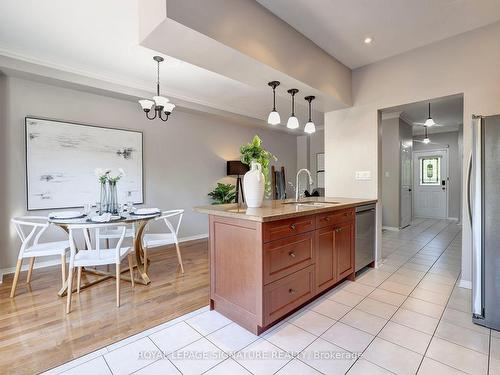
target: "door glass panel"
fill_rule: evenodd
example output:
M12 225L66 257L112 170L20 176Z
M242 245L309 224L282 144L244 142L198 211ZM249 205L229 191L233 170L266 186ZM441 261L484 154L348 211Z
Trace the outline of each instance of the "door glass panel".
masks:
M439 185L441 178L441 157L435 156L437 157L428 157L420 158L420 185Z

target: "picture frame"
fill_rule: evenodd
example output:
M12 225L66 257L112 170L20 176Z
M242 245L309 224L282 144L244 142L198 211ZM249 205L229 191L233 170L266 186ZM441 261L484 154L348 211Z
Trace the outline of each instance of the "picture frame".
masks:
M93 125L31 116L26 116L25 123L26 206L28 211L72 208L81 207L86 203L98 203L100 186L95 173L96 168L111 169L115 174L120 167L125 171L125 175L118 183L118 201L124 203L131 201L135 204L144 204L143 141L143 133L140 131Z

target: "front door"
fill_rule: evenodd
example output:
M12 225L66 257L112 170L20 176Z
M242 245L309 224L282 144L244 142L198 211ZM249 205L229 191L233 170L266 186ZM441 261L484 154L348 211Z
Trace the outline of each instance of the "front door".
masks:
M412 217L412 157L411 146L402 145L400 154L401 164L400 189L400 228L408 227L411 223Z
M448 153L446 149L441 150L423 151L413 152L413 185L414 189L413 194L413 208L415 217L430 218L447 218L448 202Z

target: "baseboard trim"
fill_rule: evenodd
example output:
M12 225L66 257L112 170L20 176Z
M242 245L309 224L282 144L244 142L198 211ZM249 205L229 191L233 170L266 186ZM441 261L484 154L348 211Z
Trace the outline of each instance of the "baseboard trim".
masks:
M446 219L451 220L458 221L458 217L449 217Z
M458 286L462 288L471 289L472 289L472 282L468 280L461 279Z
M55 266L60 264L60 259L49 259L47 260L42 260L38 262L35 262L34 269L47 268L45 267ZM208 233L204 233L202 234L196 235L179 238L179 243L183 243L200 240L208 238ZM0 269L0 284L3 283L3 276L8 274L15 273L15 267L7 267L9 268ZM24 263L20 271L27 271L29 265ZM68 258L67 262L70 260Z
M399 231L400 229L401 228L394 227L382 226L382 230L395 231Z

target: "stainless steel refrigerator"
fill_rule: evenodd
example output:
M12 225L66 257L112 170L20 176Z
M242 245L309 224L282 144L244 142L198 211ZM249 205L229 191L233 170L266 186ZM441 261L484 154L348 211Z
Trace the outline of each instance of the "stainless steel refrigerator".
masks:
M472 302L473 322L500 331L500 115L493 116L473 116L473 144L468 173L468 189L467 193L469 214L472 228Z

